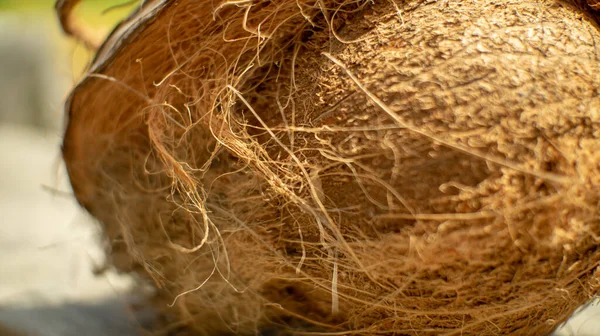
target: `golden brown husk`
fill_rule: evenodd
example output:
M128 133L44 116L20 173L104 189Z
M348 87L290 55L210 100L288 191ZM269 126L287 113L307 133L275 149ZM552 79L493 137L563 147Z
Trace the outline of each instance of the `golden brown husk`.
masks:
M156 306L174 321L165 331L184 326L198 335L247 334L273 329L283 334L301 331L341 334L450 335L548 334L600 289L600 140L599 64L596 44L600 35L593 19L573 3L547 0L346 2L326 1L213 2L181 0L168 3L122 44L113 57L75 89L67 107L70 117L63 150L77 199L104 224L113 262L120 270L135 272L152 281L158 290Z

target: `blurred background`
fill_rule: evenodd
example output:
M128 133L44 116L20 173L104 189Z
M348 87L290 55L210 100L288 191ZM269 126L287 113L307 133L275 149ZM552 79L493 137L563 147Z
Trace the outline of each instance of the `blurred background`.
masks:
M61 161L60 148L63 126L62 105L71 87L78 81L93 55L82 46L64 37L56 19L53 0L0 0L0 155L0 300L0 324L19 331L24 335L54 336L89 335L137 335L139 327L130 307L136 300L130 289L132 280L109 271L97 276L92 271L102 268L104 262L100 227L79 208L71 193L64 166ZM127 0L85 0L77 10L77 14L102 34L107 34L115 24L132 10L137 3L123 3ZM8 332L0 329L0 336Z
M102 238L100 227L79 208L72 195L60 154L60 146L64 122L62 105L70 89L81 77L93 56L85 47L64 37L56 19L53 0L0 0L0 291L0 324L26 335L44 336L107 335L136 335L141 333L142 315L133 312L132 307L138 299L132 292L132 279L109 271L95 275L95 271L103 268ZM139 4L140 0L84 0L77 10L78 16L103 34L108 34L111 28ZM576 315L555 335L600 336L600 307L597 302ZM0 336L9 333L0 327Z

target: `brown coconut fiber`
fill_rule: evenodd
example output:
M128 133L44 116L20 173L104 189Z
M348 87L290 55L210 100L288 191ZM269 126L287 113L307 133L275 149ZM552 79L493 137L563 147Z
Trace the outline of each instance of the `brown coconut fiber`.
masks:
M152 304L165 316L156 334L238 335L541 335L551 333L579 307L598 295L600 288L600 33L592 12L578 2L544 0L413 0L361 1L309 0L176 1L149 1L118 27L99 50L87 76L77 85L67 103L68 122L62 151L78 201L103 224L113 265L122 271L137 274L157 289Z

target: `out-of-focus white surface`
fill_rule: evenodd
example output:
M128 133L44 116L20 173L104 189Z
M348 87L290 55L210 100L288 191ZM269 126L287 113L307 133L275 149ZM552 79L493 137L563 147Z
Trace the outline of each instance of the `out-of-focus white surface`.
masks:
M73 81L69 72L68 55L60 55L57 47L51 42L56 40L57 23L46 16L23 16L0 12L0 323L34 336L125 335L137 335L137 323L129 309L131 279L111 272L97 276L93 275L93 270L104 262L100 228L79 206L72 195L60 153L63 120L60 107Z
M94 267L101 266L104 258L100 247L101 235L98 226L84 214L70 194L69 187L59 156L59 136L54 132L42 133L35 129L14 125L0 124L0 151L2 159L0 163L0 322L34 334L47 336L104 335L117 331L118 335L134 334L135 323L127 307L127 300L131 279L109 272L97 277L92 274Z
M61 126L60 105L72 82L67 55L59 52L59 47L51 42L56 40L56 23L44 16L33 14L26 16L0 12L0 121L35 126L43 129L48 127L57 128Z
M582 309L580 312L576 312L564 327L555 332L554 336L600 336L600 301L596 300L586 308Z

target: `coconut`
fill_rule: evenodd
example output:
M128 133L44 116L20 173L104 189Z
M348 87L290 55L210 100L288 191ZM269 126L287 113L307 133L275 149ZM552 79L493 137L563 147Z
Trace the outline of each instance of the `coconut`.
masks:
M68 121L62 150L74 192L80 204L103 224L112 263L120 270L138 275L157 289L152 304L164 313L163 333L187 331L199 335L324 333L338 335L489 335L549 333L600 292L600 99L598 93L600 73L596 43L600 36L594 15L578 1L518 0L339 2L330 0L222 1L148 1L105 40L84 79L75 87L66 104Z

